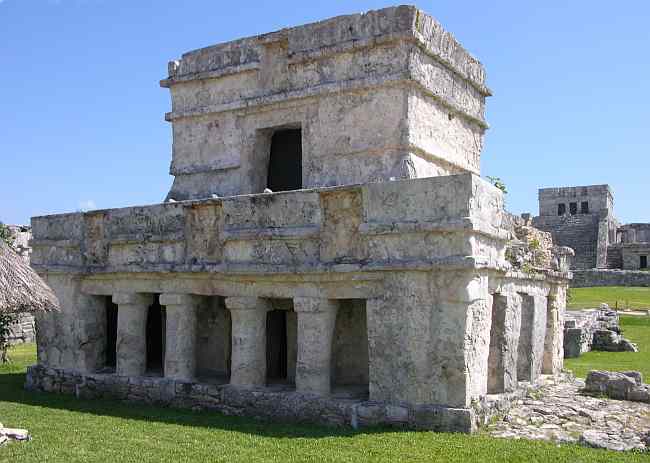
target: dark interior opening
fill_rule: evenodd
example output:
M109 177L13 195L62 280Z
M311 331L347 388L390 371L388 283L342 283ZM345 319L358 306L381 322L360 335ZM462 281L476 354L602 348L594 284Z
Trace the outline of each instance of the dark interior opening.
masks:
M165 333L166 326L164 309L159 302L159 295L155 294L153 303L148 309L146 328L146 369L148 373L158 375L163 375L164 371Z
M581 201L581 213L584 214L588 214L589 212L589 208L588 203L587 201L583 201L582 203Z
M277 130L272 136L269 162L267 184L268 188L274 192L281 191L297 190L302 188L302 152L301 129Z
M117 331L118 319L118 306L112 302L111 297L106 297L106 351L105 366L114 369L116 368Z
M647 256L645 255L641 255L640 258L640 268L644 269L648 267Z
M197 314L198 321L197 326L196 362L197 376L201 381L216 384L224 384L229 382L231 369L232 321L230 311L225 308L225 298L220 296L206 297L206 302L198 307Z
M369 361L366 301L362 299L340 299L338 307L332 343L332 391L335 396L342 398L367 398L369 381Z
M272 310L267 313L267 380L270 382L281 382L286 381L288 375L287 360L288 356L287 333L287 311L283 310Z
M576 215L577 213L577 203L575 202L571 202L569 205L570 210L570 214L572 215Z
M565 214L566 212L566 206L564 203L560 203L559 205L558 203L558 216L561 216Z

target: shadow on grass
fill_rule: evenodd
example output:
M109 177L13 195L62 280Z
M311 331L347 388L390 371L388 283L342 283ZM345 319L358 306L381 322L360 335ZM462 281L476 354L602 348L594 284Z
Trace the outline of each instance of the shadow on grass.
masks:
M9 402L28 406L41 407L95 415L164 423L186 426L212 428L257 435L264 437L301 438L350 437L365 434L373 434L391 432L402 432L398 429L392 428L371 427L359 430L303 424L270 423L249 418L224 415L217 411L196 411L120 401L108 399L79 399L70 395L28 391L24 389L25 373L0 373L0 402Z

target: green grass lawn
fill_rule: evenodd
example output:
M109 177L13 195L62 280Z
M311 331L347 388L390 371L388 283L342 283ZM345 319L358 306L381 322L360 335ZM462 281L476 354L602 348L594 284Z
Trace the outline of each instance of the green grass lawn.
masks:
M570 288L569 293L569 299L566 306L571 309L582 308L595 308L599 307L601 303L607 303L611 308L650 309L650 287L622 287L613 286L609 287L600 287Z
M565 369L572 370L577 377L584 378L589 370L598 369L616 371L636 370L642 372L645 382L650 382L650 317L628 315L620 317L620 324L624 336L639 346L639 352L635 353L627 352L587 352L578 358L566 359L564 363Z
M13 443L0 449L0 462L158 462L163 461L222 462L363 462L367 461L408 462L442 461L451 462L647 462L649 456L637 453L621 454L571 445L563 446L542 442L495 439L484 435L440 434L428 432L410 432L375 429L358 431L311 426L264 424L248 419L223 416L217 413L164 409L105 400L78 400L69 396L27 392L23 390L25 366L35 362L34 345L16 347L12 352L13 364L0 367L0 421L8 426L29 428L34 438L31 442Z

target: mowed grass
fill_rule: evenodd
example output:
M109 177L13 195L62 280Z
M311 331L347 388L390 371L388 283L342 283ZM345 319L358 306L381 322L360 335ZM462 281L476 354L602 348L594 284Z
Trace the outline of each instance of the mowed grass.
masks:
M217 413L165 409L106 400L80 400L67 396L23 391L25 366L35 362L34 345L16 347L12 352L13 364L0 367L0 420L7 426L28 428L34 437L31 442L13 443L0 449L0 462L185 462L374 462L590 462L648 462L648 455L637 453L618 453L580 447L575 445L559 446L545 442L496 439L483 435L443 434L375 429L360 431L320 427L260 423L250 419L223 416Z
M588 352L577 358L565 359L564 363L565 369L571 370L578 377L585 378L588 371L596 369L615 371L625 371L634 370L642 372L645 381L650 383L650 317L629 315L620 317L620 325L624 336L638 345L639 349L638 353L626 352Z
M569 298L567 302L567 307L571 309L591 308L595 308L599 307L601 303L607 303L611 308L628 309L650 309L650 287L626 287L613 286L609 287L600 287L570 288L569 293Z

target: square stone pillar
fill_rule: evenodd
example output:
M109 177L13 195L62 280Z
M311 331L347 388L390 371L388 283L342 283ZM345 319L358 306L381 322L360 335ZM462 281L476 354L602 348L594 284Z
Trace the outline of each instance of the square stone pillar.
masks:
M294 300L294 310L297 314L298 325L297 330L297 347L298 345L296 372L296 391L303 392L325 395L329 394L331 389L331 375L332 343L338 307L338 301L321 298L303 297L298 297Z
M544 347L544 352L542 366L542 374L557 375L562 371L564 354L564 316L566 308L566 298L567 286L564 284L552 284L549 293L548 298L546 332Z
M443 403L434 401L434 394L440 382L431 375L436 362L432 356L438 347L433 345L436 339L432 331L438 319L436 312L437 295L432 290L432 274L428 272L386 272L384 276L382 296L366 299L368 339L369 374L369 400L374 401L382 401L392 403ZM439 347L448 350L449 346Z
M519 381L527 381L534 383L537 381L542 371L542 361L544 352L545 336L546 331L547 303L547 298L539 295L522 295L521 327L518 348L517 375Z
M430 362L432 366L432 395L430 403L436 403L452 407L469 407L474 399L481 397L487 393L488 366L491 320L491 297L489 293L488 278L487 273L475 270L468 271L447 271L435 274L433 279L437 293L432 299L431 330L431 347Z
M267 313L271 308L270 303L266 300L254 297L229 297L225 299L226 307L231 311L232 329L231 375L230 384L240 386L264 386L266 382L266 321Z
M146 368L146 325L148 309L153 302L153 296L149 294L125 293L117 293L112 296L113 303L118 305L117 349L116 356L116 374L120 376L141 376L145 374Z
M196 374L196 348L197 314L198 307L201 297L184 294L161 294L160 299L160 305L165 307L166 313L166 335L164 365L164 377L185 381L193 381Z
M490 339L490 349L488 361L488 393L496 393L511 392L517 388L517 349L519 340L521 319L521 297L516 293L509 294L497 294L493 295L492 312L492 321Z

